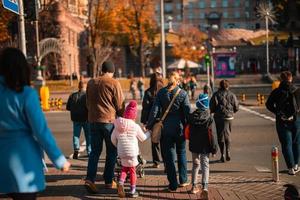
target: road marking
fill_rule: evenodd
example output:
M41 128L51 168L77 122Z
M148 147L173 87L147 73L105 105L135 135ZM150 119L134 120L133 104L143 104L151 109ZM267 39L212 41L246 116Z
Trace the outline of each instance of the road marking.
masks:
M266 173L271 172L271 169L267 168L268 167L258 166L254 166L254 167L258 173L259 172Z
M240 106L240 109L255 115L265 119L268 120L272 121L273 122L277 121L275 119L275 118L268 116L264 114L262 114L249 108L243 107L245 106Z

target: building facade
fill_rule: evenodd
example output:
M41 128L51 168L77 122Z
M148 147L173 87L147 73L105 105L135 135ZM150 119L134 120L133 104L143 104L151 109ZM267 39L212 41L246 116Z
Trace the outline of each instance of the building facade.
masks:
M264 22L256 18L255 8L259 2L258 0L165 0L164 6L164 10L166 22L165 27L167 27L169 22L167 21L172 20L173 25L174 29L178 28L182 24L189 24L199 28L200 30L205 31L210 28L217 29L237 28L252 29L250 30L258 29L264 27ZM160 1L157 1L156 6L157 19L159 23L160 17Z
M86 71L86 60L88 48L87 41L86 24L87 26L87 0L68 0L57 2L59 1L46 1L41 2L42 11L40 13L40 34L41 40L48 38L54 38L58 39L61 50L61 52L56 55L50 54L42 60L42 65L46 66L47 78L63 78L72 75L78 77L80 76L82 71Z

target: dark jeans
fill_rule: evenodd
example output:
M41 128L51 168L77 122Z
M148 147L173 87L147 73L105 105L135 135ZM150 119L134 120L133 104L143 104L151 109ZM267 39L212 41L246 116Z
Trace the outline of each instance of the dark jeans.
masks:
M151 146L152 148L152 153L153 163L156 164L160 164L160 155L159 157L160 151L160 144L158 143L153 143L153 141ZM162 155L162 160L163 158L163 153Z
M223 156L224 152L224 146L226 150L226 152L228 152L230 151L230 147L231 143L230 136L232 124L232 120L226 120L219 118L214 118L215 120L217 133L217 137L220 150L220 151Z
M276 119L276 128L281 145L282 151L286 164L289 169L293 167L297 164L299 164L300 146L300 119L297 119L296 122L284 122L280 120Z
M37 193L10 193L6 195L8 196L14 200L33 200L37 199Z
M113 124L109 123L91 123L91 138L92 150L89 156L87 171L87 177L86 179L91 181L94 182L96 177L97 170L99 158L101 154L103 145L103 141L105 141L106 147L106 157L105 166L104 170L103 177L105 181L105 184L111 184L114 177L114 172L117 155L117 151L116 147L112 144L111 140L111 136L113 129Z
M175 156L177 155L178 168L179 176L179 182L180 184L188 182L187 181L187 165L186 154L186 150L185 148L186 144L185 140L183 136L167 135L162 134L161 142L163 154L164 156L164 160L166 167L167 176L169 183L169 189L173 190L177 189L178 185L176 170L175 161Z

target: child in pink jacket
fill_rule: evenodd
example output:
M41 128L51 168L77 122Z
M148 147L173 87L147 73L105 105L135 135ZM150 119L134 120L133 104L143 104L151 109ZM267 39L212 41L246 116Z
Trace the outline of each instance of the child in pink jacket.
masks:
M142 142L150 137L150 133L148 132L145 134L140 127L135 121L137 117L137 102L133 99L126 108L123 117L117 118L114 122L114 129L111 138L112 143L117 147L118 155L121 161L122 168L119 182L118 187L118 191L119 197L125 197L124 187L124 183L128 172L130 173L130 180L131 190L129 196L135 198L139 196L136 190L136 170L135 168L138 164L137 155L138 157L139 151L138 140Z

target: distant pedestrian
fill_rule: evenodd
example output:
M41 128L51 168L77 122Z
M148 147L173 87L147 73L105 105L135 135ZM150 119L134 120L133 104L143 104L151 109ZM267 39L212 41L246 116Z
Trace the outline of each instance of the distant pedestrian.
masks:
M43 152L44 150L56 168L65 171L69 170L70 164L59 149L51 132L47 125L45 117L41 109L39 98L35 90L30 85L30 69L24 55L19 49L13 48L5 48L0 55L0 97L1 101L0 106L0 153L1 157L0 162L0 193L6 194L10 197L17 200L36 199L37 193L45 189L45 179L44 172L45 164L43 160Z
M209 155L211 152L214 156L217 151L217 143L216 128L214 120L209 111L209 98L207 94L200 94L196 102L197 109L193 113L189 115L189 119L188 121L190 133L189 142L189 149L192 153L193 164L192 173L192 188L191 193L198 193L200 190L198 186L198 175L200 168L201 163L202 183L202 190L201 199L208 199L208 193L209 171Z
M114 123L114 130L111 136L111 140L113 144L117 147L118 151L118 155L121 161L122 168L119 180L118 191L119 197L124 198L125 196L124 188L124 184L126 180L127 173L129 172L130 176L130 183L131 187L130 191L129 196L135 198L139 195L136 189L136 183L137 179L136 174L136 167L139 163L137 159L139 154L139 150L138 141L142 142L146 140L146 139L150 137L150 133L148 131L145 135L144 133L139 125L135 121L137 117L137 101L133 100L129 102L124 113L124 116L116 119Z
M136 98L137 87L137 83L135 79L136 78L132 78L130 82L130 92L132 96L132 99L135 100Z
M140 99L142 100L144 95L145 90L144 81L142 77L140 77L137 84L137 87L139 91L140 95Z
M195 96L195 94L197 86L197 82L195 77L193 76L189 82L189 88L191 92L191 99L194 100Z
M187 174L187 164L186 157L185 140L183 132L183 128L187 122L187 118L189 114L191 109L188 95L186 91L180 89L179 86L180 78L178 72L172 72L169 77L169 81L168 86L163 88L158 92L154 103L150 113L148 122L147 129L151 130L156 122L158 118L162 117L167 108L170 104L174 96L177 95L174 102L171 106L169 111L166 117L163 122L163 125L161 137L161 143L164 159L166 166L167 177L169 182L168 190L171 192L175 192L178 187L183 187L189 185ZM177 160L179 176L179 185L178 183L175 162L175 156L177 156Z
M141 121L141 123L145 126L147 125L149 116L151 110L158 91L164 86L162 77L157 73L155 73L151 75L150 80L150 86L145 92L145 93L142 104ZM152 151L153 167L155 168L159 168L160 160L159 156L160 152L159 143L153 143L153 141L151 147Z
M294 175L300 171L299 165L300 153L300 115L299 111L300 99L300 90L295 87L292 83L292 75L290 71L285 71L280 74L281 82L279 87L273 90L270 95L266 103L267 109L276 115L276 128L280 143L281 143L282 151L288 170L288 175Z
M101 154L104 140L106 144L106 157L103 175L105 183L105 188L116 188L116 184L113 180L114 176L114 171L117 154L117 150L111 142L111 136L113 129L113 123L116 118L123 115L124 107L124 98L121 86L119 82L113 78L115 67L111 61L107 61L102 64L102 76L89 80L87 87L87 98L88 116L88 120L91 124L91 132L92 150L89 156L85 186L90 193L98 193L98 190L94 182L96 177L99 158Z
M86 101L86 96L85 87L83 81L79 81L78 87L78 91L71 94L68 99L66 107L67 110L70 111L71 117L71 119L73 123L73 148L74 152L73 155L73 159L78 159L80 147L80 137L81 131L83 128L85 136L86 146L87 155L89 155L91 151L91 140L90 125L88 122L88 113Z
M212 114L213 112L217 131L218 142L221 154L220 162L225 162L224 149L225 147L226 155L226 161L230 161L231 159L230 149L231 145L231 141L230 136L232 128L232 122L234 118L234 113L236 113L239 109L239 104L236 95L229 90L229 82L226 80L222 80L221 82L220 80L220 85L219 90L215 92L211 98L210 103L210 109Z

